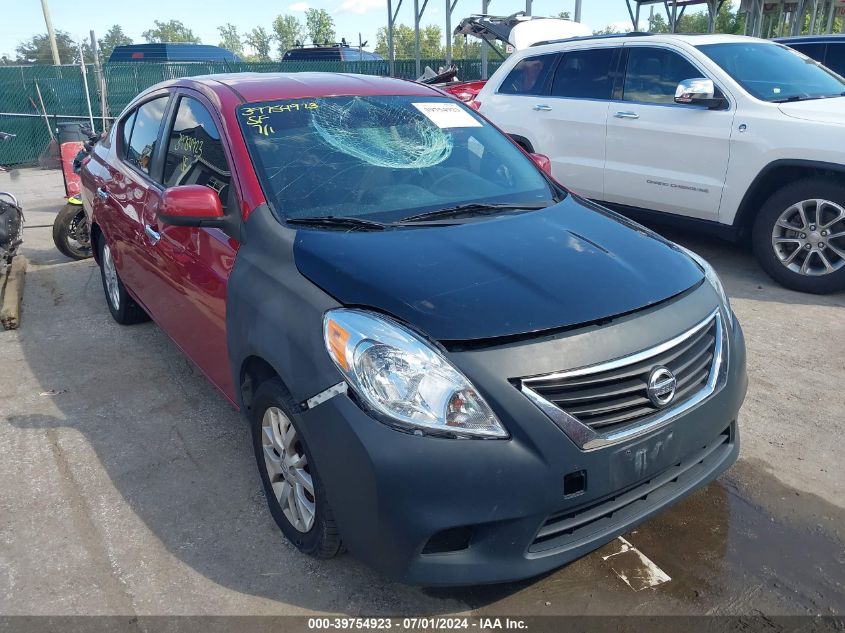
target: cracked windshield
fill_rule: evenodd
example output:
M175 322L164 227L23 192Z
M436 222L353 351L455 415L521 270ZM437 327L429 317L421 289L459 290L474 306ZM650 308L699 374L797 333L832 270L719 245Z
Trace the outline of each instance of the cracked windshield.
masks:
M242 106L238 113L249 150L268 200L280 215L290 219L338 217L393 221L428 212L468 204L539 207L554 203L555 192L528 157L469 109L449 99L396 96L358 97L283 100Z

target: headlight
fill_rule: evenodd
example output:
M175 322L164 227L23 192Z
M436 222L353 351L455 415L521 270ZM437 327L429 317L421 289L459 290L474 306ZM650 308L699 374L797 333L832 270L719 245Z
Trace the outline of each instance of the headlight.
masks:
M324 318L324 338L327 351L354 391L366 404L392 424L419 433L426 430L455 435L498 438L507 437L507 432L482 397L465 377L434 348L413 332L385 317L359 310L337 309L327 312Z
M731 309L729 300L719 277L715 270L706 260L696 253L682 246L676 244L677 248L692 259L701 267L704 272L706 280L708 281L717 293L723 305L729 325L733 326L733 314Z

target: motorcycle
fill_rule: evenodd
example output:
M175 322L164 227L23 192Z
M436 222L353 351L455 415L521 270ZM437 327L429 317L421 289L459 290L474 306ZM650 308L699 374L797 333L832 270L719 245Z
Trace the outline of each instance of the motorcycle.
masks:
M71 259L81 260L92 256L92 251L89 228L82 203L81 194L68 195L67 202L57 215L53 225L53 240L55 245L60 252ZM82 166L82 162L90 153L101 137L94 134L86 127L81 130L89 137L74 159L72 165L73 174L77 180Z
M53 225L53 240L56 247L61 253L72 259L80 260L88 258L92 255L90 235L82 203L81 197L77 194L68 198L64 207L58 212Z
M5 272L5 268L10 264L22 242L24 217L22 210L15 196L7 192L0 192L0 273ZM6 141L15 138L14 134L0 132L0 141Z

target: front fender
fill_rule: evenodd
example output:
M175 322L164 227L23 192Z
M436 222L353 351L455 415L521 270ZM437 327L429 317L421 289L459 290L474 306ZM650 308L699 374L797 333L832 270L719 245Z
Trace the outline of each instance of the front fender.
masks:
M339 382L342 377L326 352L322 334L322 318L326 311L340 304L298 272L294 258L294 246L297 233L278 222L266 205L261 205L252 212L243 227L244 238L230 275L227 296L227 338L233 383L238 391L239 405L244 406L241 390L243 365L248 358L256 355L272 366L296 402L300 402Z

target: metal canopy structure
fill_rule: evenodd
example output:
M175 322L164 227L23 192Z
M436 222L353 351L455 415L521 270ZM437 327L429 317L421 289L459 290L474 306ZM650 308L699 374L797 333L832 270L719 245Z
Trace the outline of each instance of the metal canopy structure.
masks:
M801 34L807 23L809 34L832 33L835 26L835 17L842 17L841 31L845 33L845 0L742 0L738 12L746 15L745 34L760 37L772 37ZM680 20L688 7L698 5L705 5L709 14L709 32L714 32L718 13L726 0L625 0L634 31L640 31L641 8L646 5L654 12L654 5L660 5L665 11L670 32L676 32Z
M714 32L718 13L726 0L625 0L634 31L640 31L640 22L641 10L643 6L648 6L653 10L653 5L662 5L666 12L668 25L671 32L676 32L677 26L684 13L688 7L698 5L706 5L709 16L709 32Z
M746 14L746 34L761 37L772 37L802 34L807 24L806 34L812 35L833 32L837 18L841 18L840 32L845 33L845 0L742 0L740 11Z
M387 0L387 38L389 71L391 76L395 76L395 58L394 31L399 11L404 0L398 0L394 11L393 4L394 0ZM420 0L413 0L416 73L418 77L422 74L421 63L420 24L429 0L423 0L420 6ZM452 16L457 4L458 0L445 0L446 40L446 59L448 65L452 63ZM487 63L489 46L486 41L481 41L481 77L487 79ZM582 0L574 0L574 22L580 22ZM491 0L481 0L481 13L487 16ZM525 0L525 15L532 15L533 0Z

